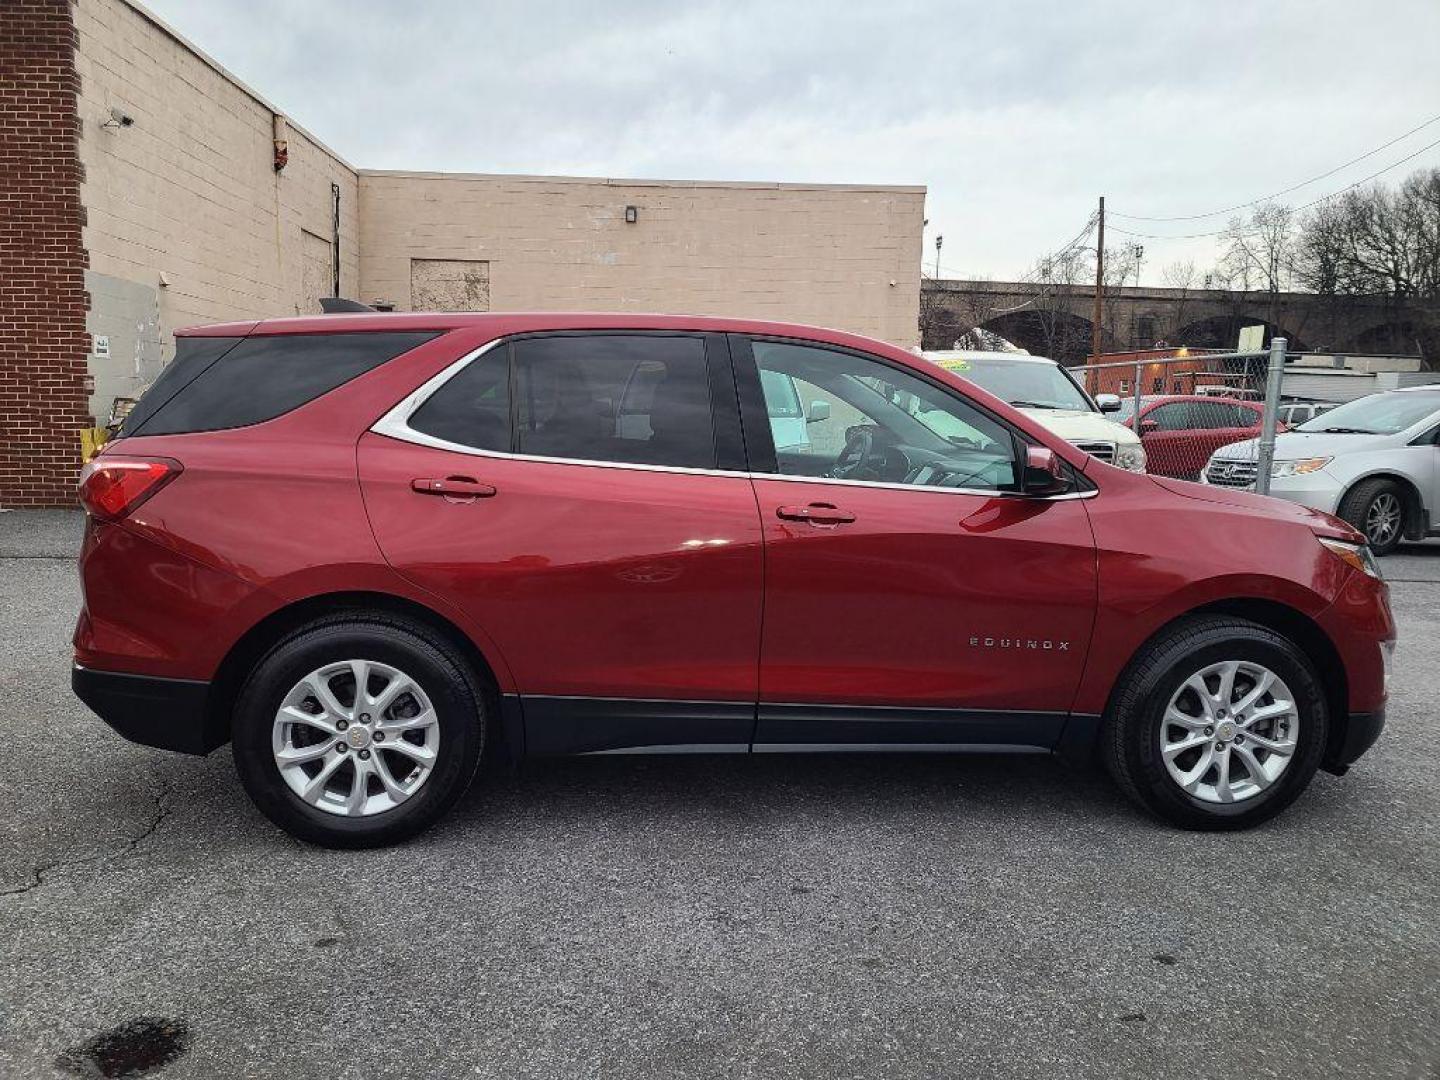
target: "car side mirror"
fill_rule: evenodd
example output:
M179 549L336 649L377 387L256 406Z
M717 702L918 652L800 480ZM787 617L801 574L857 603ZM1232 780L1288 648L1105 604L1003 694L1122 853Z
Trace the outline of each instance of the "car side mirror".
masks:
M831 415L830 403L823 400L816 400L811 402L807 414L807 423L821 422L829 419Z
M1054 451L1047 447L1030 445L1026 447L1023 489L1026 494L1040 496L1050 496L1062 494L1069 489L1070 484L1065 474L1063 461Z
M1101 393L1096 396L1095 401L1101 413L1111 413L1120 411L1122 407L1121 400L1118 395L1109 393Z
M1157 421L1149 419L1141 421L1139 428L1141 434L1148 434L1159 430L1159 425Z

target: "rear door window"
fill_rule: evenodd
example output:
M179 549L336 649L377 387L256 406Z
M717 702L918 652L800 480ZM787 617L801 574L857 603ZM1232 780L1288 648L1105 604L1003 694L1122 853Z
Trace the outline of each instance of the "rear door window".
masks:
M1195 402L1190 405L1192 413L1190 427L1201 430L1213 430L1230 429L1248 426L1248 420L1242 407L1227 402Z
M435 391L408 419L407 423L413 429L429 436L464 446L499 452L509 452L511 442L508 345L502 343L477 357Z
M222 351L218 346L191 351L184 369L166 385L165 373L138 403L121 429L121 435L161 435L221 430L242 427L273 419L297 408L436 336L434 332L362 333L258 335L241 339L192 339L198 341L228 341L234 346ZM149 406L150 396L163 387L168 391L155 406ZM208 353L209 363L200 361Z
M1190 405L1185 402L1173 402L1158 406L1144 416L1144 421L1155 422L1159 431L1179 431L1194 426L1190 421Z
M703 338L697 336L598 334L515 339L512 345L516 421L515 448L519 454L576 460L700 468L715 468L716 455L708 371Z

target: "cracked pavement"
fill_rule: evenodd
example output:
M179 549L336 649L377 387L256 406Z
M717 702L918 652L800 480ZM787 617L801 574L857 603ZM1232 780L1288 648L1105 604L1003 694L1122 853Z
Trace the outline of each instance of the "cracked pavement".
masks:
M1139 816L1104 780L1038 757L606 758L528 764L520 773L486 772L450 818L415 843L374 853L307 849L271 827L243 796L226 749L201 760L135 747L112 733L70 695L68 639L79 595L74 564L78 515L0 512L0 686L6 703L0 809L0 1077L70 1076L78 1046L107 1033L173 1025L186 1039L152 1075L331 1077L955 1077L1434 1076L1440 1067L1440 773L1434 748L1440 657L1440 543L1413 546L1385 561L1402 635L1387 733L1346 779L1322 775L1293 810L1259 831L1231 836L1177 833Z

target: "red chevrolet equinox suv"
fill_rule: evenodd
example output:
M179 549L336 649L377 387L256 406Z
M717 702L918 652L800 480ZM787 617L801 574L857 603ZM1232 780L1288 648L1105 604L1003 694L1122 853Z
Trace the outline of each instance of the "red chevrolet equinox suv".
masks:
M1036 752L1102 759L1122 789L1148 810L1185 828L1236 829L1264 821L1298 798L1318 767L1342 774L1380 734L1395 631L1386 590L1360 534L1336 519L1286 502L1109 468L964 379L881 342L812 327L725 319L620 315L359 313L214 326L180 332L176 357L80 480L88 518L81 559L84 599L75 634L74 691L122 736L152 746L203 755L229 741L242 783L268 818L305 841L347 847L393 843L430 825L464 793L488 743L513 755L875 750Z

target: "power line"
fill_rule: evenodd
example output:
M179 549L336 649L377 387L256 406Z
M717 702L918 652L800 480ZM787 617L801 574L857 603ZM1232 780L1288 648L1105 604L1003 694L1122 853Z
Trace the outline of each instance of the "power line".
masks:
M1131 220L1163 223L1201 220L1226 214L1270 201L1327 178L1383 151L1440 120L1440 115L1436 115L1401 135L1363 154L1329 170L1275 193L1230 207L1201 214L1166 217L1135 215L1109 210L1109 216Z
M1025 275L1017 279L1014 283L1029 283L1041 269L1047 260L1052 261L1059 258L1073 250L1083 242L1094 228L1096 221L1096 214L1092 212L1083 229L1072 240L1037 260L1035 268ZM948 274L955 272L955 268L941 264L940 269ZM922 276L934 280L939 280L932 275L926 274L922 263Z
M1401 159L1345 187L1292 209L1292 213L1298 213L1351 191L1404 164L1440 145L1440 140L1436 140ZM1228 228L1192 234L1154 234L1128 230L1113 226L1112 231L1125 235L1140 238L1163 240L1193 239L1215 237L1228 234L1238 237L1254 235L1262 230L1254 229L1233 233Z
M1097 221L1098 213L1092 212L1082 230L1068 243L1038 259L1031 271L1018 279L1017 283L1025 283L1034 280L1048 264L1077 248L1089 235L1095 228Z

